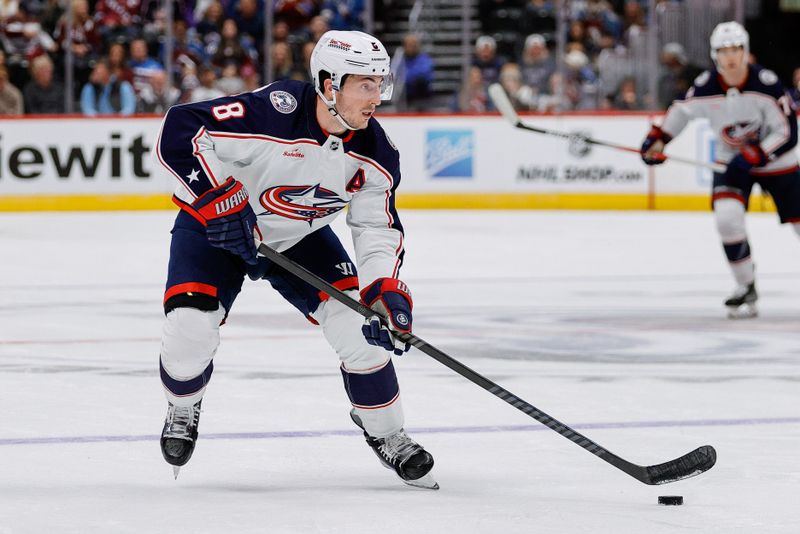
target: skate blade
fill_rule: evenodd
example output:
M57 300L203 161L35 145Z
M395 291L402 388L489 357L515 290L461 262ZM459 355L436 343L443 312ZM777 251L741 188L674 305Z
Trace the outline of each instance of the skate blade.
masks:
M728 318L733 320L746 319L754 318L758 316L758 312L756 307L751 304L745 304L738 307L728 307Z
M180 472L180 466L173 466L173 470L174 478L176 481Z
M436 482L430 474L426 474L426 475L418 479L414 480L410 480L400 479L406 484L410 486L417 487L425 489L438 490L440 485Z

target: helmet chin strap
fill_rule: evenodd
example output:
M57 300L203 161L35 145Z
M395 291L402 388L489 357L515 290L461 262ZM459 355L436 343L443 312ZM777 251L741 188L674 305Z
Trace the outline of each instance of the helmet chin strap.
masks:
M332 88L332 100L328 100L323 97L323 99L331 115L336 118L341 125L348 130L356 130L358 129L353 127L341 116L336 108L336 90Z

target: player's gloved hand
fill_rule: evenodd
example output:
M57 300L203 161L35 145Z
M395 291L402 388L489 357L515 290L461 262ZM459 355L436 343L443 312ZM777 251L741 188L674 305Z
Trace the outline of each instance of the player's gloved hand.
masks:
M256 248L253 231L257 221L255 213L249 203L249 195L241 182L230 177L220 186L210 190L199 197L193 202L192 206L204 222L208 239L211 245L224 249L243 258L246 263L253 265L257 264L256 253Z
M663 152L666 144L672 140L671 136L663 131L660 127L653 125L650 131L643 142L640 151L642 159L646 165L656 165L661 164L667 159Z
M410 349L410 344L402 341L396 337L393 333L410 333L412 329L412 316L413 300L407 287L402 281L392 278L379 278L361 292L362 301L368 306L387 319L383 321L377 317L366 319L362 329L363 334L369 344L380 346L397 355L401 355Z
M767 156L758 144L752 143L743 145L740 149L740 153L733 157L728 164L728 170L737 173L749 173L753 167L760 167L766 164L768 160Z

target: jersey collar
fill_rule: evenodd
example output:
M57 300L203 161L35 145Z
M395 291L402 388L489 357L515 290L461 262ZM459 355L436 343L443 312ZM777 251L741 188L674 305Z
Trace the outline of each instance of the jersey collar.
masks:
M310 93L306 98L307 120L309 131L312 136L320 145L324 144L329 136L334 135L322 128L316 117L317 95L312 86ZM343 142L349 142L355 134L355 130L348 130L344 136L336 136L341 138Z

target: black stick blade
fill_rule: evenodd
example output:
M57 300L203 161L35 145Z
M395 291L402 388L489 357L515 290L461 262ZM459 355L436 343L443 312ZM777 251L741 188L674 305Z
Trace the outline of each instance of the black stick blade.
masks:
M692 477L702 473L710 469L715 465L716 459L716 451L711 445L704 445L676 459L660 464L646 467L647 478L646 483L652 485L657 485L664 484Z

